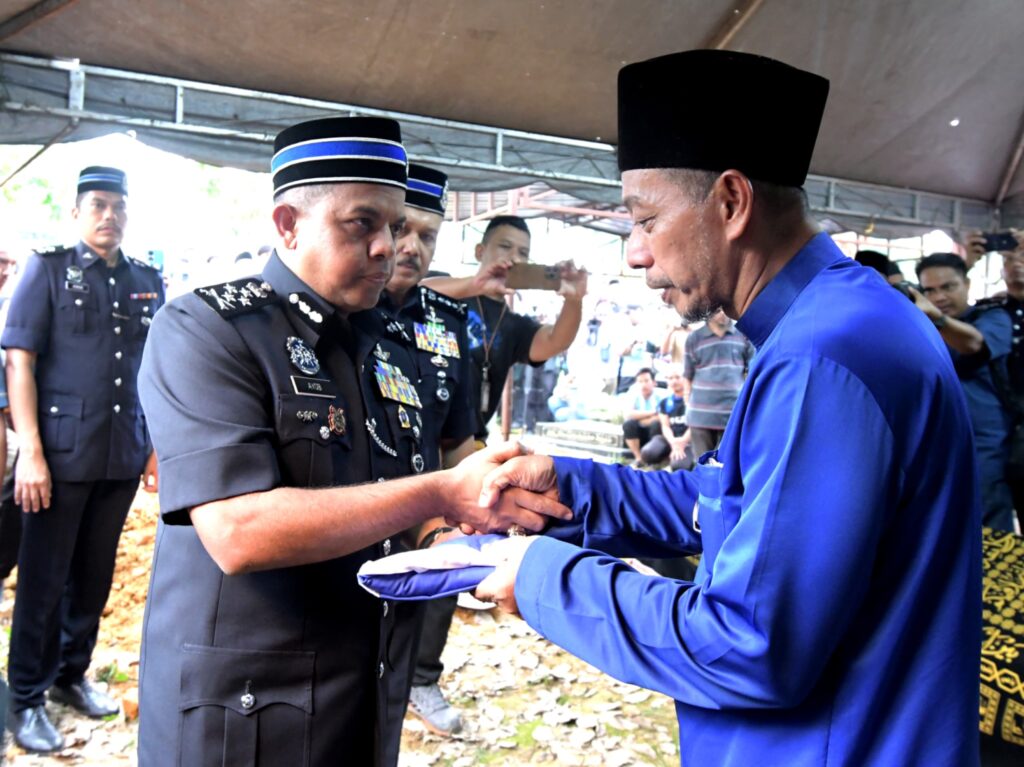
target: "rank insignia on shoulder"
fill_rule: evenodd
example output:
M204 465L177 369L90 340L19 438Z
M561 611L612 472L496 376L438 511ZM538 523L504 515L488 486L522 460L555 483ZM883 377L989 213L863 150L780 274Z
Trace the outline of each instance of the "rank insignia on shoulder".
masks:
M434 313L434 308L427 305L429 304L444 307L449 311L453 313L460 318L464 318L468 315L465 303L441 294L427 288L424 288L421 295L422 297L421 301L425 310L431 317Z
M74 248L62 245L58 245L33 251L35 254L44 257L61 255Z
M263 307L276 301L275 293L268 283L249 278L222 284L199 288L193 291L221 316L227 318Z

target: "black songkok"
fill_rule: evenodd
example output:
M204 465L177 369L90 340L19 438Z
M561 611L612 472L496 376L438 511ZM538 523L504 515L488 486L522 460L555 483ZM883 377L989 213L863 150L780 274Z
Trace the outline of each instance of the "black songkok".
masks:
M444 216L447 204L448 186L448 178L445 173L422 165L410 163L408 174L408 183L405 204L431 213L435 213Z
M271 167L275 195L290 188L303 185L343 183L377 183L406 189L408 163L398 122L387 118L364 117L323 118L288 127L276 136Z
M784 186L801 187L805 181L829 89L829 80L765 57L728 51L694 50L667 55L623 67L618 74L619 135L618 156L620 170L656 168L682 168L713 171L738 170L752 179Z
M89 191L105 191L127 195L126 174L121 170L116 168L103 166L90 166L83 169L80 173L77 186L77 194L82 194Z

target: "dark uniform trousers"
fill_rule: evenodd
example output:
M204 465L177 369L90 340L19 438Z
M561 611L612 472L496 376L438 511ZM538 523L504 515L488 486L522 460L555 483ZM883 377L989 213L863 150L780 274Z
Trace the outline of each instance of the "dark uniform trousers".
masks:
M424 471L427 434L421 408L407 401L416 370L403 335L382 327L377 316L367 311L345 323L274 255L262 277L203 289L173 301L153 324L150 346L138 380L161 467L161 511L143 636L140 682L139 764L143 767L247 765L291 767L341 765L396 765L418 631L417 606L381 601L358 587L355 573L363 562L400 550L397 536L343 557L312 564L232 575L221 572L189 523L187 510L210 501L278 487L328 487L378 481Z
M109 595L119 536L139 484L135 479L86 482L54 482L50 508L34 513L23 513L17 594L13 620L18 630L12 633L9 678L13 711L44 704L46 690L54 684L65 685L80 682L87 670L98 633L100 615Z

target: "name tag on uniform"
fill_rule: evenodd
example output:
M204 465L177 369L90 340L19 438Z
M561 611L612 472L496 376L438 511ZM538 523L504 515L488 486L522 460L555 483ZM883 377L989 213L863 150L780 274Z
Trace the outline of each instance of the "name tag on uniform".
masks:
M333 382L328 379L324 379L292 375L290 376L295 393L301 396L306 396L319 397L333 399L338 395Z
M65 281L65 288L68 290L81 293L88 293L90 289L89 285L83 282L79 282Z

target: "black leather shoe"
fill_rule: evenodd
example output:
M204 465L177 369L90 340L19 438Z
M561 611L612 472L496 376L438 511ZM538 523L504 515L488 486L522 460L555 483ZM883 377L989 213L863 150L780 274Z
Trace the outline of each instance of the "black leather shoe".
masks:
M42 704L15 712L9 712L7 716L6 727L12 733L16 744L28 751L43 753L48 753L61 750L64 746L64 739L56 729L50 720Z
M119 707L110 697L93 687L87 678L78 683L65 686L54 685L49 692L49 700L70 706L90 718L101 718L119 713Z

